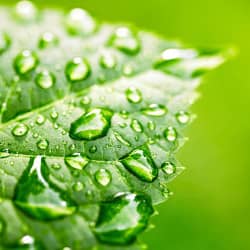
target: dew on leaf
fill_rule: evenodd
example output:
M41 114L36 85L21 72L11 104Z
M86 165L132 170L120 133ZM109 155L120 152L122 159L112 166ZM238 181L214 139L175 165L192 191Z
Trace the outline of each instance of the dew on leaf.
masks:
M81 170L88 164L89 160L86 156L82 156L81 154L74 154L71 156L67 156L65 157L65 161L66 165L74 169Z
M36 119L36 123L39 125L40 125L44 124L45 120L45 117L42 115L38 115Z
M184 111L181 111L177 113L176 116L177 121L181 124L186 124L188 123L190 119L190 115L189 113Z
M116 57L110 52L105 51L104 53L103 51L100 57L99 62L102 67L107 69L111 69L115 68L115 67L117 63Z
M148 225L148 221L150 217L154 212L151 201L149 198L143 195L128 193L122 193L113 198L112 200L101 203L100 212L96 225L95 230L94 230L97 237L100 241L109 244L122 245L126 245L134 241L139 233L146 229Z
M37 9L34 4L31 1L25 0L21 1L20 1L16 4L15 11L15 15L19 20L24 21L32 21L36 19L38 15L38 13Z
M133 66L129 64L125 64L123 67L122 71L123 73L123 75L128 76L129 76L133 75L134 71L134 67Z
M28 168L24 172L16 188L14 201L16 205L24 212L30 216L36 219L43 220L51 220L65 216L70 215L75 211L75 207L71 200L67 197L65 193L54 187L49 181L49 169L45 161L45 159L40 156L31 159Z
M91 103L91 99L87 96L83 97L81 100L81 104L84 105L89 105Z
M90 153L96 153L97 151L97 147L94 145L90 147L89 150Z
M166 114L167 112L167 110L165 106L158 104L150 104L149 106L143 109L142 108L142 113L149 116L162 116Z
M156 126L154 122L150 120L147 124L149 130L153 131L154 129L155 131Z
M50 114L50 117L54 120L56 120L57 119L59 115L57 111L53 110Z
M44 70L40 72L39 72L36 77L35 81L38 86L43 89L48 89L52 87L55 83L56 79L54 75L50 72L48 70Z
M144 149L136 149L133 151L127 156L125 158L121 159L121 161L126 168L127 169L141 180L147 182L151 182L155 180L158 174L158 169L155 164L150 155L150 154L146 148L142 148Z
M1 151L0 154L0 159L7 158L10 156L10 152L9 154L8 150L4 151Z
M96 108L84 114L79 118L71 124L70 131L70 137L77 140L91 140L103 137L107 134L110 127L111 119L113 114L110 110L106 109L102 109Z
M72 35L89 35L93 33L97 28L97 23L95 19L85 10L80 8L74 8L76 9L72 9L66 18L66 28L68 32Z
M174 142L177 138L177 133L176 129L170 126L171 127L169 127L166 129L165 129L163 134L166 140L170 142Z
M54 163L50 166L54 169L57 170L61 169L61 165L58 163Z
M117 140L118 141L124 145L128 147L130 147L131 146L130 142L125 139L122 135L117 132L114 132L114 135Z
M72 82L76 82L84 80L90 75L91 71L90 65L89 64L87 60L79 57L76 57L67 63L65 71L66 76L68 80Z
M129 54L133 55L138 53L140 50L140 42L137 36L132 30L127 27L118 27L112 35L109 41L110 46L114 47L128 54Z
M27 235L23 236L20 240L20 244L23 245L33 245L35 241L33 237L29 235Z
M102 186L108 186L110 183L112 178L110 172L108 170L104 169L99 169L95 174L95 178L96 182Z
M83 189L83 184L79 181L75 183L74 183L72 187L74 191L79 192Z
M142 96L141 91L135 88L131 87L132 88L127 89L125 92L127 100L131 103L140 103L142 100Z
M134 131L139 133L143 132L143 128L142 125L138 120L134 119L131 121L131 127Z
M176 166L171 162L164 162L162 165L162 169L165 174L170 175L176 172Z
M37 66L38 64L38 60L37 55L33 52L29 50L24 50L18 54L14 60L14 67L16 71L19 75L24 75L29 73L34 70Z
M46 150L48 148L49 144L48 140L44 139L42 139L38 141L37 144L38 149L42 150Z
M0 32L0 54L4 53L9 47L11 42L11 40L9 36L10 35L6 35L8 34L4 32Z
M43 33L39 40L38 45L38 46L40 49L44 49L49 47L53 47L57 45L59 42L59 40L57 36L53 33L49 32L44 32L46 33Z
M17 137L21 137L26 135L27 134L29 129L28 129L27 125L23 124L24 123L20 123L16 125L12 130L12 132L13 136Z

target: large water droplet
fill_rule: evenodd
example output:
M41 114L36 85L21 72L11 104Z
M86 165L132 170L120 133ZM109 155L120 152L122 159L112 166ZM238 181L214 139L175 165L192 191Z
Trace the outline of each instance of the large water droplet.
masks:
M27 134L29 129L28 129L27 125L23 124L24 123L20 123L16 125L12 130L12 134L17 137L21 137L26 135Z
M45 70L41 71L41 72L37 74L35 81L38 86L43 89L47 89L51 88L54 84L56 79L55 80L55 76L52 73L47 70Z
M79 57L75 57L72 61L68 62L66 66L65 73L68 80L72 82L76 82L84 80L90 75L91 71L90 66L86 59L84 59Z
M70 136L74 139L79 140L91 140L96 139L102 137L106 135L110 127L111 119L113 114L110 110L106 109L100 109L96 108L98 109L94 109L87 113L83 115L78 119L71 124L70 132Z
M163 172L167 174L168 175L170 175L176 172L176 166L171 162L165 162L162 164L162 168Z
M56 188L49 183L49 170L44 159L40 156L35 157L37 158L32 159L28 168L24 172L16 188L15 196L14 200L16 205L28 215L37 219L44 220L50 220L58 218L72 214L75 210L75 207L68 197L66 197L65 193L61 192Z
M131 127L134 131L139 133L143 132L143 128L142 125L138 120L134 119L131 121Z
M181 111L177 113L176 116L177 121L181 124L186 124L188 123L190 119L190 115L189 113L184 111Z
M35 20L37 17L38 13L37 9L33 3L30 1L24 0L19 2L18 2L15 9L15 14L18 19L22 21L28 21Z
M0 54L1 54L6 51L9 47L11 42L10 37L4 32L0 32Z
M74 169L81 170L88 164L89 160L87 157L83 156L80 154L72 154L74 155L65 157L65 163L70 167Z
M76 9L72 9L66 18L66 27L69 33L73 35L87 35L91 34L96 30L97 26L96 20L86 11L80 8L74 8Z
M140 90L130 87L132 88L127 89L125 93L126 93L126 97L129 102L134 103L138 103L142 101L142 95L140 91Z
M167 110L165 106L158 104L150 104L149 106L143 109L142 108L142 113L149 116L162 116L166 114L167 112Z
M109 171L105 169L99 169L95 174L95 178L97 182L98 183L102 186L108 186L110 184L112 176L111 175Z
M99 217L96 224L95 232L97 237L100 241L108 244L123 245L133 242L138 234L147 228L149 218L153 213L153 209L151 201L149 198L143 195L139 195L130 193L126 193L124 194L120 194L110 201L102 203L101 205Z
M116 67L117 61L114 55L109 52L105 51L105 53L104 51L100 57L99 61L101 66L104 68L108 69L112 69Z
M38 43L38 47L41 49L46 49L44 48L52 47L56 46L59 42L59 41L58 37L54 34L50 32L45 32L41 37Z
M140 48L140 42L136 34L130 29L126 27L121 27L117 29L111 37L109 41L109 44L114 47L126 53L131 54L135 54L139 52Z
M155 180L158 174L158 169L155 164L151 157L149 151L145 148L141 148L143 149L136 149L133 151L127 156L121 160L123 164L127 169L141 180L147 182L151 182Z
M163 134L166 140L170 142L174 142L177 138L177 133L176 129L170 126L171 127L169 127L166 129L165 129Z
M18 54L14 60L14 67L16 71L19 75L24 75L34 70L38 64L38 59L35 53L30 51L31 50L25 50Z
M42 139L37 142L37 147L41 150L46 150L48 148L49 144L48 140L44 139Z

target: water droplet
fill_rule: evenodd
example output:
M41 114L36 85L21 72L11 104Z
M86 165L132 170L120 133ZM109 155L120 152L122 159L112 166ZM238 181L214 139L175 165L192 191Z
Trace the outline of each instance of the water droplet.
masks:
M21 1L16 4L15 13L16 16L19 20L24 21L28 21L35 20L37 17L37 9L31 1L30 1L25 0Z
M56 120L58 117L58 112L54 110L50 113L50 117L54 120Z
M82 183L78 181L79 182L74 183L73 186L73 190L77 192L78 192L82 191L83 187L83 184Z
M0 54L4 53L9 47L11 42L10 37L4 32L0 32Z
M32 217L41 220L50 220L58 218L65 216L70 215L75 211L75 207L70 199L66 196L65 192L60 192L58 188L55 189L54 186L49 183L49 169L45 161L41 156L37 156L31 160L29 165L22 176L17 186L15 194L15 204L22 210L27 214Z
M103 52L101 56L100 57L99 62L102 67L107 69L111 69L115 68L115 67L117 63L115 56L109 52Z
M142 113L149 116L162 116L166 114L167 112L167 110L165 106L158 104L150 104L149 106L143 109L142 108Z
M3 158L1 159L6 158L10 156L10 152L9 154L8 150L0 152L0 159Z
M83 115L71 124L70 133L71 138L78 140L91 140L103 137L107 134L110 127L111 119L113 114L110 110L106 109L100 109L96 108L98 109L94 109Z
M121 143L128 147L132 146L131 145L130 142L125 139L122 135L117 132L113 132L116 139Z
M79 57L75 57L74 59L67 63L65 72L66 76L69 81L74 82L85 80L90 75L91 71L90 66L86 59L81 58Z
M150 217L154 212L151 201L149 198L143 195L128 193L118 195L111 200L106 202L101 203L100 209L100 213L96 225L95 232L98 239L102 242L109 244L122 245L126 245L134 241L139 233L146 229L148 225L148 221Z
M129 114L126 110L122 110L121 112L120 110L120 115L125 119L127 119Z
M164 172L165 173L168 175L170 175L176 172L176 167L173 163L169 162L166 162L162 164L162 169Z
M141 180L147 182L151 182L155 180L158 174L158 169L155 164L150 155L149 151L146 149L136 149L133 151L127 156L121 160L123 164L127 169Z
M66 18L66 27L68 32L73 35L88 35L94 33L97 28L97 24L95 20L88 12L83 9L79 8L74 8L76 9L72 9Z
M140 48L140 42L136 34L130 29L126 27L121 27L117 29L111 37L109 41L109 44L114 47L128 54L136 54L139 52Z
M156 126L154 122L153 121L149 121L147 125L149 130L153 131L154 129L155 131Z
M55 80L55 76L52 73L47 70L45 70L41 71L41 72L37 74L35 81L38 86L43 89L47 89L51 88L54 84L56 79Z
M134 119L131 121L131 127L134 131L139 133L143 132L143 128L142 125L138 120Z
M72 154L74 155L65 157L65 161L66 165L72 168L79 170L81 170L88 164L89 160L87 157L83 156L80 154Z
M58 163L54 163L50 166L54 169L57 170L61 169L61 165Z
M134 71L134 67L133 66L129 64L125 64L123 67L122 71L125 76L129 76L133 75Z
M97 147L94 145L90 147L89 150L90 153L96 153L97 151Z
M81 100L81 104L84 105L89 105L91 103L91 99L87 96L83 97Z
M128 89L127 89L125 93L126 93L126 97L129 102L134 103L140 103L142 100L142 95L140 91L137 89L132 87Z
M167 127L169 128L165 129L163 134L166 140L168 140L170 142L174 142L177 138L177 133L176 129L172 127Z
M111 176L110 172L108 170L104 169L102 169L98 170L95 174L95 178L97 182L98 183L102 186L108 186L110 184L112 176L111 178Z
M58 45L59 41L58 37L54 34L50 32L45 32L41 37L39 41L38 46L40 49L44 49L49 47L53 47L57 45Z
M38 59L35 53L28 50L25 50L18 54L14 60L14 67L16 71L19 75L24 75L28 73L29 73L35 69L38 64Z
M20 240L20 244L23 245L33 245L35 241L33 237L29 235L27 235L23 236Z
M36 119L36 123L39 125L40 125L44 124L45 120L45 117L42 115L38 115Z
M177 121L181 124L186 124L188 123L190 119L190 115L189 113L184 111L181 111L177 113L176 116Z
M37 142L37 147L41 150L46 150L48 148L49 144L48 140L44 139L42 139Z
M12 134L17 137L21 137L26 135L27 134L29 129L28 129L27 125L20 123L16 125L12 130Z

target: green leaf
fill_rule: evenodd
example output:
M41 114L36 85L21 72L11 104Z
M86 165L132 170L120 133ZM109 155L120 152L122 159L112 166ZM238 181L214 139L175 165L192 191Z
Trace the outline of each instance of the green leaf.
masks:
M16 5L15 9L1 8L0 13L0 204L0 249L141 249L142 245L136 241L138 235L147 228L154 206L166 200L171 195L166 185L184 169L175 157L175 153L184 142L183 128L194 119L189 110L190 106L197 98L196 89L200 82L202 74L220 65L227 56L221 51L213 52L184 48L180 44L170 41L148 32L140 31L132 26L101 24L85 11L80 9L75 9L66 14L58 11L40 10L28 1L22 1Z

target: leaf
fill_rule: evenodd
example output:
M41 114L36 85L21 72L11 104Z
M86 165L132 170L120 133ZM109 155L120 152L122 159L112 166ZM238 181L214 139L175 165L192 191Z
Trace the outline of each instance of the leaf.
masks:
M193 118L188 109L198 96L195 90L199 85L202 74L220 65L226 58L225 52L212 52L189 49L148 32L140 31L132 26L100 24L84 10L76 9L67 14L57 11L39 10L29 1L20 1L14 9L1 8L0 39L0 224L0 249L141 249L142 245L136 241L137 236L146 229L155 206L169 198L168 183L184 169L175 158L175 153L186 140L181 131Z

